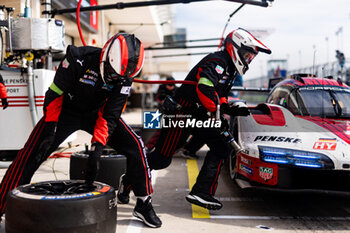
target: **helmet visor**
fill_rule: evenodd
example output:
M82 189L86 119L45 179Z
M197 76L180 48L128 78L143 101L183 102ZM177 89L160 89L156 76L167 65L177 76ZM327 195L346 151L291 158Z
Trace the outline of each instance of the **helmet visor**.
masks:
M113 68L110 64L109 62L104 62L104 72L105 80L107 83L108 84L113 84L117 82L119 82L125 79L126 79L126 77L119 75Z
M240 48L238 52L242 61L243 61L247 64L246 65L250 64L252 60L256 57L257 53L253 53L253 52L248 50L244 48Z

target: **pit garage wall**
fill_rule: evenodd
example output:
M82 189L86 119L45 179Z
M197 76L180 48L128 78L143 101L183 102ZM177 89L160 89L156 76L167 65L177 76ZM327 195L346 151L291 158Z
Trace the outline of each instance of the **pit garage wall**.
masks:
M28 94L28 78L26 74L22 74L19 70L8 71L0 70L7 88L8 96L9 106L6 110L1 112L0 131L0 150L18 150L23 146L33 128L33 124L29 109ZM54 71L40 69L34 70L35 105L37 118L40 119L43 115L43 106L45 94L46 91L53 80L55 73Z

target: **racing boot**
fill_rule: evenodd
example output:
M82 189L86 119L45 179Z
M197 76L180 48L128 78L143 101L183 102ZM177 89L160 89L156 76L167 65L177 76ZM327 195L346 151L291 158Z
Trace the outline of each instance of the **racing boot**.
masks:
M208 194L200 193L194 193L190 192L190 194L186 196L186 200L191 203L205 208L211 210L217 210L221 209L223 205L222 204L219 200L216 199L212 196Z
M162 223L158 216L156 214L151 203L151 198L149 195L144 202L142 199L138 198L137 199L136 205L133 212L133 215L141 220L148 226L153 228L157 228L161 227Z
M122 174L119 181L119 185L117 195L117 202L120 204L128 204L129 202L130 197L131 186L126 184L125 179L126 181L125 174Z

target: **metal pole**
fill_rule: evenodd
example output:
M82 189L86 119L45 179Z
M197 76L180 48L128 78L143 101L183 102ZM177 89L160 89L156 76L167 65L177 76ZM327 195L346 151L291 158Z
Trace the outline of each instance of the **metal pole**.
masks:
M220 42L218 47L219 49L221 48L224 41L224 35L227 27L230 21L233 16L234 15L246 4L243 4L237 8L234 12L230 14L228 19L224 27L221 37Z
M216 41L222 39L220 38L205 38L207 39L202 39L186 40L179 41L167 42L161 42L153 44L153 46L158 45L166 45L170 44L185 43L189 42L189 43L193 42L197 42L212 41Z
M254 5L264 7L268 7L270 4L268 2L272 3L274 1L266 0L257 1L255 0L225 0L227 1L239 3L246 4Z
M28 99L30 112L32 120L33 126L35 126L38 121L37 112L35 101L34 84L33 64L33 62L31 61L27 61L27 66L28 84Z
M153 1L149 1L133 2L123 3L125 2L120 2L113 4L101 5L86 7L81 7L79 12L88 11L104 10L111 9L119 9L119 10L127 8L138 7L143 7L147 6L160 5L175 4L182 3L186 4L192 2L211 1L209 0L157 0ZM44 11L43 14L50 14L54 15L68 13L75 13L77 8L67 8L65 9L55 9L51 11Z
M315 58L316 51L316 47L314 44L313 47L314 51L313 56L313 62L312 73L314 76L315 72L314 74L315 70L315 62L316 56Z
M45 11L44 10L43 15L45 15L45 18L50 18L50 14L48 12L52 11L51 10L51 0L42 0L41 6L42 5L44 5ZM45 12L47 13L44 13Z
M84 7L80 8L80 12L87 11L105 10L110 9L122 9L136 7L141 7L159 5L177 4L181 3L185 4L193 2L212 1L210 0L156 0L154 1L129 2L128 3L120 2L113 4L94 6L88 7ZM260 0L262 1L254 0L225 0L227 1L240 3L254 5L258 6L267 7L269 6L269 1L270 3L274 0ZM76 8L65 8L67 9L62 9L46 10L41 13L46 14L51 14L52 16L60 14L68 13L72 13L76 12Z

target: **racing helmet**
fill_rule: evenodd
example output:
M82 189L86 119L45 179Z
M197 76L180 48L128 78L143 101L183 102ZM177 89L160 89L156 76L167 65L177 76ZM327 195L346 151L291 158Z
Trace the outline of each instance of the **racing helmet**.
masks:
M126 81L127 79L135 77L141 70L143 65L144 59L144 48L141 41L133 35L125 33L118 33L108 40L105 44L102 50L100 60L100 72L103 80L105 84L110 85Z
M236 68L240 75L245 74L249 67L248 66L250 63L260 51L271 55L271 50L268 48L257 39L254 36L244 29L238 28L227 35L224 42L224 48L229 54Z

